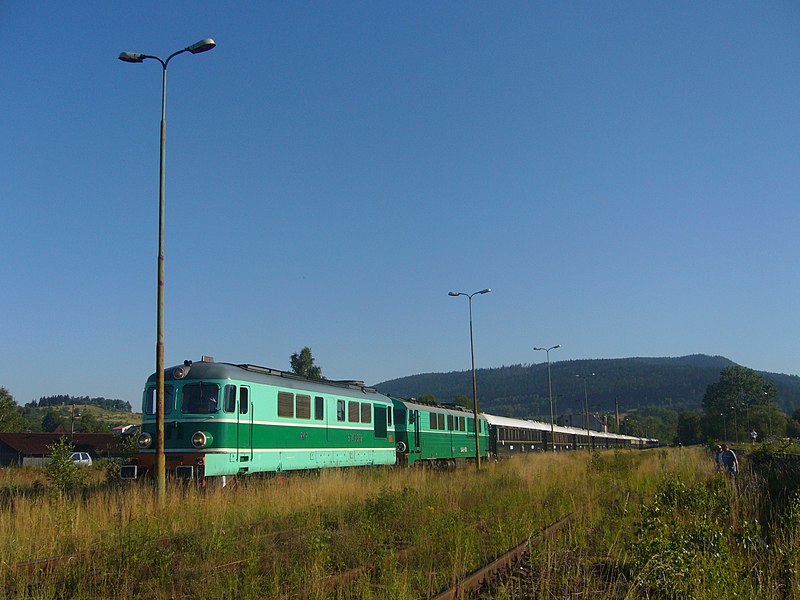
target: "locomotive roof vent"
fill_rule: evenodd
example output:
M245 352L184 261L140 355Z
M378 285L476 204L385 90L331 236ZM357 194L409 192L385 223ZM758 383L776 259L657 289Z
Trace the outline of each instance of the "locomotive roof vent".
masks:
M205 355L202 355L201 358L201 362L207 363L211 363L215 362L213 357Z

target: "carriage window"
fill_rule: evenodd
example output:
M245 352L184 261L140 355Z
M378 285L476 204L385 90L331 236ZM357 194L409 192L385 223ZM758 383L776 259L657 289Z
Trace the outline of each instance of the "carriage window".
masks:
M306 395L302 395L298 394L296 397L296 417L299 419L311 419L311 411L310 396Z
M209 414L218 412L219 385L206 383L189 384L184 386L182 392L182 412L185 414Z
M430 429L434 430L438 428L437 427L438 421L435 413L430 413Z
M447 415L447 429L451 431L454 430L454 419L453 415Z
M286 392L278 392L278 416L281 417L294 418L294 394Z
M463 417L459 417L459 430L461 431L465 431L465 418Z
M247 414L249 410L249 388L241 387L239 400L240 406L239 414Z
M372 412L370 403L361 403L361 419L360 419L362 423L372 423Z
M359 422L360 414L360 403L355 401L348 401L348 422Z
M438 429L443 430L445 430L445 415L443 414L438 414Z
M315 420L324 420L324 401L323 397L315 396L315 401L314 416Z
M149 415L156 415L156 387L148 388L145 409L145 413ZM171 414L174 401L174 388L170 385L164 385L164 414Z
M388 426L392 426L393 414L393 412L391 408L387 408L387 424Z
M236 385L226 385L225 387L223 407L223 411L227 413L231 413L235 412L236 408Z
M475 432L475 422L474 418L470 417L468 418L467 419L467 427L468 431L474 434Z

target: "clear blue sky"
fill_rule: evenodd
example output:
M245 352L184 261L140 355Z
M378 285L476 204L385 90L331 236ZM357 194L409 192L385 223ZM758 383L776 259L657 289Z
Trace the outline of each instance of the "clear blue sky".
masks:
M0 267L0 382L20 404L51 394L103 396L137 402L155 363L158 170L161 69L156 61L128 65L116 59L121 50L166 56L207 36L219 44L211 53L176 56L168 69L166 269L166 364L206 354L222 360L288 368L290 354L308 344L326 376L376 382L417 373L469 369L468 304L446 292L494 289L474 299L476 365L486 367L545 361L532 347L561 344L553 360L716 353L755 369L800 374L798 223L800 219L800 6L792 2L136 2L39 3L8 0L0 5L0 191L3 239Z

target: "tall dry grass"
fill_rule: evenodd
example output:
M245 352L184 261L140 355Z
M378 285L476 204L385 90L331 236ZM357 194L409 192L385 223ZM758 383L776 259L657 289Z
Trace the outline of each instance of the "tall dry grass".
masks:
M449 474L418 469L353 469L245 480L232 487L197 490L169 484L166 502L160 507L149 485L110 487L74 495L10 494L0 506L0 590L35 598L65 596L93 598L131 596L146 598L211 597L250 598L416 598L432 596L521 541L534 536L526 567L531 575L496 588L492 597L651 597L654 588L636 580L642 561L630 550L642 542L643 508L663 490L664 481L681 481L701 487L715 480L712 461L702 450L689 448L635 452L533 454L498 463L486 463L480 473L468 468ZM99 551L89 560L77 556L48 570L15 565L36 558L71 555L91 548ZM762 588L779 577L794 581L791 569L772 563L761 570ZM556 538L535 538L544 527L574 511L575 518ZM745 499L732 497L731 523L754 510ZM781 544L798 544L796 527ZM348 573L347 583L336 577Z

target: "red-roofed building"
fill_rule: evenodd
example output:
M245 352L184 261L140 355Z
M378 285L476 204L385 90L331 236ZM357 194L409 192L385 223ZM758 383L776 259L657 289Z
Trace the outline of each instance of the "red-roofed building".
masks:
M44 458L50 455L49 447L56 443L63 437L71 440L75 451L87 452L94 458L109 456L118 438L112 433L75 433L71 437L68 432L57 432L55 433L0 433L0 466L23 465L23 458Z

